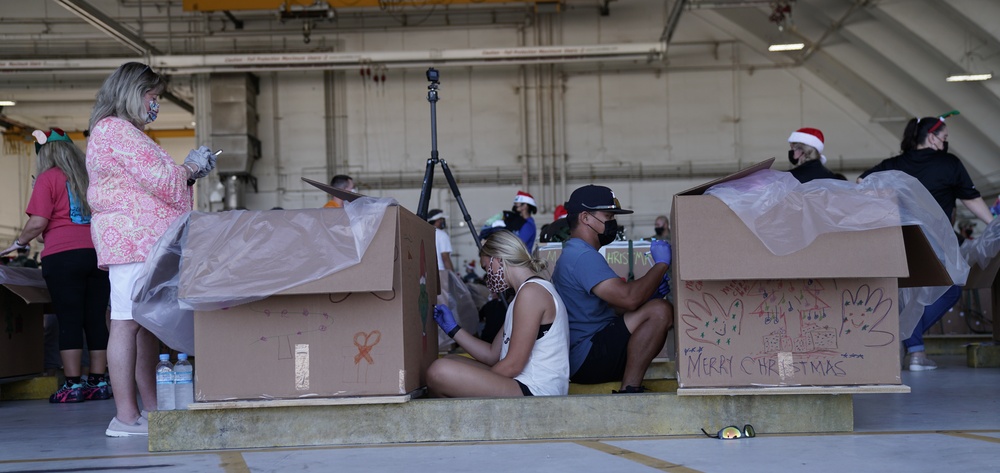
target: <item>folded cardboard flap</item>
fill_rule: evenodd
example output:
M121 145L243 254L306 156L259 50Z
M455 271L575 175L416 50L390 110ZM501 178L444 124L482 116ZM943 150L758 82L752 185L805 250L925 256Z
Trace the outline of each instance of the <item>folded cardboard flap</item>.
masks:
M718 184L735 180L740 179L762 170L769 169L776 158L770 158L734 173L711 181L681 192L676 195L680 196L691 195L702 195L711 187ZM671 222L675 221L673 218Z
M906 258L910 276L899 279L899 287L951 286L955 284L944 265L938 258L930 243L919 226L915 225L907 225L902 227L903 240L906 253Z
M345 201L351 202L359 198L364 196L363 194L355 193L334 187L317 181L302 177L302 181L310 184L322 190L330 195L341 199Z
M23 286L8 284L4 284L3 286L18 296L27 304L36 304L51 303L51 298L47 289L43 288L28 286Z

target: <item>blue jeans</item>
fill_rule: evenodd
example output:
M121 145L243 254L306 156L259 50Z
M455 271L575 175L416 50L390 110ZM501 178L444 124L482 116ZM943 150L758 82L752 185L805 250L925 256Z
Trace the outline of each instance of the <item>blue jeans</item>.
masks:
M956 285L947 290L941 297L929 306L926 306L921 317L912 332L911 337L903 342L909 353L924 351L923 333L939 321L957 302L961 298L962 287Z

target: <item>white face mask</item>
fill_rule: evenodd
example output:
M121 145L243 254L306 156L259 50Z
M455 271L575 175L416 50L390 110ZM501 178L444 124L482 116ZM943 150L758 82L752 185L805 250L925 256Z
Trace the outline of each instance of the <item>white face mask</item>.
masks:
M151 123L157 119L159 106L157 101L151 100L149 103L149 111L146 120L146 124Z

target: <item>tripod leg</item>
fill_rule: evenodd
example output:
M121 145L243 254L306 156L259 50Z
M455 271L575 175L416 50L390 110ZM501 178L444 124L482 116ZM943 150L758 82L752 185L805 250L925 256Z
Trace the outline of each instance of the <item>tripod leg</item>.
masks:
M426 219L427 216L431 189L432 189L433 181L434 167L438 160L436 156L426 161L426 166L416 215L422 219Z
M441 159L440 162L446 178L453 194L462 212L464 220L472 235L478 249L482 251L482 245L471 218L464 203L456 182L446 161Z

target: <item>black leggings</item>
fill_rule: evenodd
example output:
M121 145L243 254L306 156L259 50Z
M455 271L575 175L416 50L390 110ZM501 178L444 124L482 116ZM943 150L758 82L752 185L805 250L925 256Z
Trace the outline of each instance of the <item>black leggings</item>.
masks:
M98 269L96 251L92 249L75 249L48 255L42 259L42 273L47 285L52 301L52 305L59 321L59 350L83 349L83 334L86 333L88 349L92 351L106 350L109 338L106 317L110 294L110 284L108 272Z

